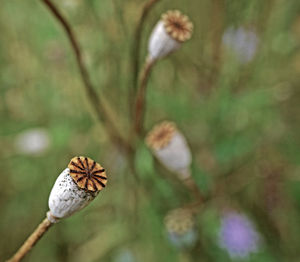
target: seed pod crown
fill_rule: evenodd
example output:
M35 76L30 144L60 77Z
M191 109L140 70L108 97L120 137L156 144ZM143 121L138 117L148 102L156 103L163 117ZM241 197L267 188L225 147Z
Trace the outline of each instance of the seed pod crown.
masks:
M190 39L192 35L193 29L193 24L186 15L184 15L178 10L172 10L168 11L162 15L162 20L164 23L165 28L167 33L174 39L182 43Z
M163 14L158 22L152 31L148 44L148 50L149 54L148 59L154 61L164 57L180 48L181 45L189 39L191 38L193 30L193 25L187 16L183 15L180 11L176 10L170 10Z
M68 166L70 171L70 175L79 188L86 189L84 190L95 192L102 190L106 186L107 180L105 169L99 164L93 160L87 157L76 157L72 158Z
M155 125L146 138L146 142L149 147L155 149L159 149L163 148L168 145L170 141L174 135L177 130L175 123L167 121L162 122L162 123Z

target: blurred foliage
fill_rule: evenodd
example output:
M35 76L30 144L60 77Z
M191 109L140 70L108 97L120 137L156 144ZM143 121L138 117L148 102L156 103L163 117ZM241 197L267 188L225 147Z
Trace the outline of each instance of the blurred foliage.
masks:
M197 209L198 243L190 250L174 248L165 236L164 217L169 210L190 204L194 201L191 195L175 178L158 168L151 154L142 142L138 146L135 163L138 182L134 178L126 156L111 144L103 126L97 120L85 94L72 51L62 28L40 1L1 0L0 13L0 173L2 179L0 229L1 234L0 259L8 259L46 214L48 196L55 179L74 155L86 155L97 160L107 169L109 184L96 200L85 210L55 225L23 261L208 261L231 261L226 252L218 247L217 236L222 210L229 208L240 210L253 220L264 240L260 252L250 257L249 261L270 262L295 262L300 260L300 105L300 0L253 0L249 1L231 0L161 0L151 11L143 30L141 63L146 55L148 38L152 28L163 12L169 9L179 9L189 15L195 26L194 37L177 52L156 64L150 79L147 96L146 130L165 118L174 121L186 136L193 153L193 175L201 192L210 199ZM60 0L56 4L70 22L83 50L84 59L99 94L116 112L116 123L127 134L129 129L128 106L128 90L132 82L131 53L134 32L144 1L140 0ZM235 52L222 44L223 33L230 27L254 30L259 40L255 56L247 63L242 63ZM16 138L22 131L36 127L47 129L51 141L50 146L43 154L29 155L19 153L15 145Z

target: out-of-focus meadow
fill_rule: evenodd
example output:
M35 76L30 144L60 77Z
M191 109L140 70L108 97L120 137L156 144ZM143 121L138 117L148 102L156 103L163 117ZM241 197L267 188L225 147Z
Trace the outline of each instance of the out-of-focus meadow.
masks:
M178 9L189 16L194 24L194 36L177 51L155 65L148 84L145 130L149 131L153 125L163 120L173 120L186 137L193 155L192 174L205 201L200 204L178 179L158 166L150 151L142 141L138 144L133 167L124 153L111 143L104 126L98 120L86 95L70 44L61 26L41 1L2 0L0 11L0 171L1 180L0 201L0 261L9 258L44 217L48 209L48 197L54 181L74 155L88 155L106 168L109 184L89 207L52 227L23 261L70 261L74 262L105 261L119 262L188 261L216 261L300 262L300 54L300 0L253 0L249 1L231 0L160 0L150 11L143 28L140 59L141 65L147 53L147 42L152 29L162 13L169 9ZM63 0L53 1L69 21L80 43L85 63L97 92L113 112L112 117L124 136L128 136L130 119L128 102L132 81L132 46L134 42L134 31L146 0ZM174 236L166 225L166 214L180 207L193 208L193 226L189 235Z

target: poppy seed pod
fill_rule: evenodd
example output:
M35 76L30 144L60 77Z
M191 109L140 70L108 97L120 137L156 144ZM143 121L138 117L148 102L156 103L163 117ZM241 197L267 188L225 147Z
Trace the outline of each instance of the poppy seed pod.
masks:
M148 48L149 56L151 60L155 60L166 56L170 53L179 49L182 43L186 41L191 37L193 29L193 25L190 21L188 17L184 15L178 10L169 11L162 15L161 20L157 23L152 32L149 41Z
M171 211L167 214L164 220L168 236L169 241L175 246L179 248L185 248L194 246L198 238L198 234L197 234L195 218L193 214L190 210L184 208L180 208Z
M153 152L153 153L162 164L171 171L177 173L181 179L185 179L191 176L189 171L192 158L191 157L191 153L189 147L185 138L177 128L174 122L165 121L161 123L153 127L153 128L148 134L146 138L146 143Z
M70 162L68 166L58 177L51 191L48 203L50 211L47 214L48 219L53 223L58 222L59 219L67 217L87 206L98 194L102 188L106 186L107 179L105 171L99 164L87 157L74 157Z

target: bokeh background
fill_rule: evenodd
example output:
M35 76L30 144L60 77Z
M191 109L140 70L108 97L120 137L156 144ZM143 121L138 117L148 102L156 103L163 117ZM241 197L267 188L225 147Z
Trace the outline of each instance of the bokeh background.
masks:
M0 201L0 261L6 260L15 251L44 217L48 207L47 200L55 179L74 155L86 155L98 161L106 168L109 179L108 186L93 203L84 210L54 226L23 261L110 261L114 262L155 261L225 261L294 262L300 261L300 88L300 0L253 0L249 1L231 0L160 0L151 10L143 28L140 63L147 54L147 41L153 27L162 13L169 9L179 9L190 17L194 24L194 36L176 52L155 65L149 83L147 96L146 131L161 120L173 120L186 137L193 153L192 174L206 202L197 205L197 199L174 177L158 167L150 152L142 142L138 144L134 165L138 179L134 176L126 155L111 143L103 125L97 119L85 93L72 50L64 32L60 25L40 1L1 0L0 19L0 171L1 180ZM134 31L146 0L61 0L53 1L69 21L80 43L86 64L97 92L114 111L113 118L125 136L129 133L128 97L132 82L132 46L134 42ZM165 216L172 210L181 207L194 207L193 234L183 241L174 240L165 225ZM246 246L238 247L241 242Z

